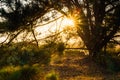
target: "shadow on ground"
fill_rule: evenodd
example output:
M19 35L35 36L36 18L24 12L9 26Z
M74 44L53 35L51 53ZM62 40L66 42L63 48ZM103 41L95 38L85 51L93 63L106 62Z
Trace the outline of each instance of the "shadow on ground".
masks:
M54 61L52 64L47 67L45 67L46 72L47 71L54 70L54 71L59 73L60 80L120 80L120 73L116 73L112 74L113 73L108 73L103 69L105 68L102 68L93 62L89 57L85 55L81 55L81 53L79 53L75 55L67 54L66 54L58 59L58 58L57 56L57 61Z

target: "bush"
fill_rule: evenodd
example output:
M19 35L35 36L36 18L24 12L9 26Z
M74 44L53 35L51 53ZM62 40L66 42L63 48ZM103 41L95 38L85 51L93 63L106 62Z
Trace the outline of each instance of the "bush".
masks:
M50 72L52 73L47 74L45 78L45 80L58 80L58 75L54 72Z
M11 73L4 71L6 72L0 72L0 80L8 80L8 78L10 74Z
M1 72L0 73L0 80L39 80L39 77L36 75L40 74L39 70L35 67L26 66L24 67L19 68L21 69L15 70L13 66L13 70L12 67L10 71L8 70L4 70Z
M27 64L30 65L32 65L38 63L40 65L48 65L51 60L51 55L57 53L59 53L56 55L62 55L65 48L65 47L64 43L60 42L61 43L53 43L55 42L42 46L38 47L38 46L35 45L37 44L31 43L31 44L27 42L21 42L19 43L12 43L9 45L4 45L4 46L0 48L0 55L1 53L0 60L0 67L12 65L15 66L19 65L23 66Z
M57 50L59 53L59 55L62 55L64 50L65 50L65 44L63 43L59 43L57 46Z
M104 55L104 51L101 51L99 55L95 58L96 60L95 59L96 63L98 63L99 64L107 70L105 71L112 72L116 72L120 71L120 65L119 67L120 60L120 58L119 60L116 56L115 58L115 55L112 51L112 53L109 51L107 51Z
M40 50L36 52L34 52L34 54L35 55L31 56L30 60L30 64L32 63L35 64L33 63L45 64L45 65L49 64L49 63L51 59L51 55L48 51L44 50Z
M5 45L4 47L0 48L1 52L0 50L1 57L0 55L0 66L13 65L19 65L24 66L22 65L28 64L33 65L31 64L39 63L40 65L44 64L46 64L44 65L49 64L51 56L51 53L47 50L37 46L35 44L21 43L14 43L9 46Z
M34 67L24 67L22 68L18 71L15 72L11 75L9 80L35 80L35 78L34 78L37 74L38 72L36 68Z

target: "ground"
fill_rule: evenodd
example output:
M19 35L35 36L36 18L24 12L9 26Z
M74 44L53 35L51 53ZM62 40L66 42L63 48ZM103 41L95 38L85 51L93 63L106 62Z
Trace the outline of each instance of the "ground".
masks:
M54 57L54 58L49 66L47 66L44 68L46 72L51 72L49 71L54 70L58 75L59 73L59 76L60 80L120 80L120 73L112 73L106 72L104 68L100 67L100 65L98 65L95 63L89 58L87 57L89 56L82 54L84 53L78 52L80 53L65 53L63 56L59 57Z

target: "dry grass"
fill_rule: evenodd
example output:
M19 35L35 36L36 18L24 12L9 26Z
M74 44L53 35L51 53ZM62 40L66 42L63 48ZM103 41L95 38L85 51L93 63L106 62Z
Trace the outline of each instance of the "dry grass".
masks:
M93 62L88 56L83 54L84 53L77 52L79 53L70 53L68 52L61 56L55 56L57 55L52 56L52 60L50 64L51 65L42 65L42 66L38 64L34 64L34 65L30 67L33 67L39 71L36 75L35 73L35 79L32 80L47 80L44 78L48 75L47 74L51 73L51 71L54 71L56 73L54 76L55 76L55 78L57 73L57 78L58 76L59 78L59 80L120 80L120 73L110 73L106 72L104 68L102 68ZM11 72L11 73L15 71L15 72L20 70L22 68L19 66L15 66L17 67L11 66L6 67L2 68L4 69L0 69L1 74L3 72ZM28 65L24 66L22 67L28 67L26 66ZM27 72L30 70L26 71Z
M48 72L50 72L52 70L57 71L55 72L59 73L60 80L120 80L120 73L114 73L114 74L106 72L105 70L96 64L90 59L87 56L80 53L68 53L64 54L62 57L58 57L58 55L55 59L55 56L51 64L50 65L45 67L45 71Z

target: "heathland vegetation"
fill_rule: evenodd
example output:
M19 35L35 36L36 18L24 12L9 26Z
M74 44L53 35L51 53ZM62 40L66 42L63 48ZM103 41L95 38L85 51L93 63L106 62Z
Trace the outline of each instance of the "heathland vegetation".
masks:
M119 37L120 29L120 1L118 0L61 0L1 0L0 3L0 80L120 80L120 41ZM47 32L44 31L47 30Z

